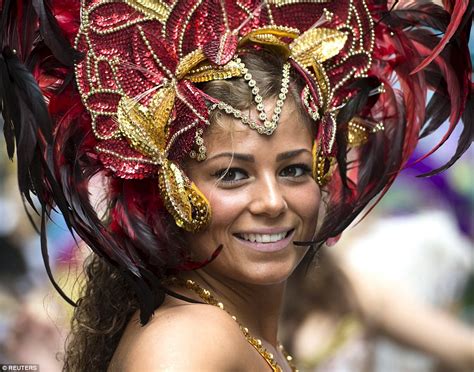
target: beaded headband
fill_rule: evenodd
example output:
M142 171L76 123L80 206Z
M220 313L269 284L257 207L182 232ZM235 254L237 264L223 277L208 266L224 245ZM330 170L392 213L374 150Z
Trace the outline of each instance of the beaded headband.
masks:
M217 109L238 119L261 134L271 135L277 128L281 111L288 93L291 67L302 74L306 82L302 95L305 108L319 130L315 143L313 175L321 186L329 179L326 163L334 153L337 112L349 98L340 95L346 82L365 76L371 64L374 41L373 21L365 1L318 1L314 2L282 1L201 1L171 2L146 0L110 1L95 1L83 2L81 9L81 24L75 43L76 49L86 57L76 64L76 78L83 103L91 115L93 132L98 141L96 149L103 164L119 177L136 178L158 177L159 189L167 209L178 225L189 231L198 231L207 225L211 215L209 203L174 161L186 154L198 160L205 160L205 148L201 135L209 123L209 112ZM245 48L255 46L275 49L288 60L283 67L280 93L271 117L265 110L264 99L259 93L259 88L239 56ZM225 102L209 101L194 84L242 76L251 90L259 120L254 120ZM311 15L302 21L302 11ZM170 160L170 150L175 154L175 160Z

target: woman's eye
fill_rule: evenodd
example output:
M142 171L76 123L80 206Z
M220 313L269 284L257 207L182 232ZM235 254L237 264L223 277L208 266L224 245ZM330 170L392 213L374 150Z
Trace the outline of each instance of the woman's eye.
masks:
M283 177L290 177L295 178L303 176L309 173L311 170L307 165L303 164L295 164L297 165L292 165L285 168L279 174Z
M248 177L245 171L235 168L228 168L217 171L214 175L218 180L219 182L223 182L230 183L237 182Z

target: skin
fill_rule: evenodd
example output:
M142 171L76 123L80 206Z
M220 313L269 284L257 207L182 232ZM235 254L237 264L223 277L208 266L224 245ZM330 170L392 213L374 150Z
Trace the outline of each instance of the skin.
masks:
M274 354L278 363L286 370L290 369L277 347L278 323L286 280L302 259L308 248L296 246L291 241L309 241L314 237L321 197L319 187L311 176L313 135L310 126L299 114L291 100L286 100L278 128L271 136L261 135L233 118L224 117L218 125L214 124L205 134L204 140L207 148L207 159L200 163L193 161L186 165L186 173L208 199L212 208L212 222L205 231L187 236L191 248L197 259L206 260L220 244L224 247L219 256L205 268L181 275L185 279L193 279L224 303L226 310L251 330L252 335L261 339L265 347ZM109 369L120 370L188 370L199 365L201 370L269 370L269 366L243 336L236 322L222 310L206 304L191 304L168 296L146 327L138 327L137 314L128 325ZM294 234L287 245L277 251L271 252L257 251L237 237L243 233L284 231ZM175 291L185 296L201 300L191 291L176 286Z

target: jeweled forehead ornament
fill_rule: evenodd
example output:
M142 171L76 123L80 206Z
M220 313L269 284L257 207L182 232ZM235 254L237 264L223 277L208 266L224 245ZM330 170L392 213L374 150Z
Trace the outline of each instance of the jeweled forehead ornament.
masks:
M263 134L271 134L277 129L281 111L288 93L290 69L294 68L308 80L307 108L312 117L321 123L317 141L325 155L331 155L336 131L335 108L342 103L334 99L335 86L328 75L326 63L342 51L348 39L348 31L344 29L316 27L304 26L300 29L291 25L293 21L285 18L285 4L275 1L238 6L230 2L220 1L176 1L172 4L162 1L137 0L119 1L92 0L81 4L81 23L75 45L85 56L76 66L76 79L83 103L90 114L93 132L98 142L96 149L103 164L119 177L135 179L157 177L159 190L166 207L179 226L189 231L198 231L209 223L211 216L209 203L179 166L179 161L192 152L198 140L201 160L206 155L201 135L209 123L208 101L195 84L208 81L242 76L251 90L258 114L258 121L252 121L241 112L224 102L213 102L211 109L218 109L237 118ZM240 49L253 44L276 49L289 60L283 66L281 88L270 119L254 78L238 57ZM331 12L314 3L315 21L321 20ZM349 79L368 68L370 57L360 69L352 69L344 79ZM348 25L355 20L361 21L356 8L349 7ZM357 43L357 37L351 35L351 44ZM343 66L350 56L337 62Z

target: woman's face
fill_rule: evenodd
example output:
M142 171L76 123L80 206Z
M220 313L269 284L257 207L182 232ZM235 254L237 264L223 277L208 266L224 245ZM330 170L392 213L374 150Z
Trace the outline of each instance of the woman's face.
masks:
M204 138L207 149L207 159L199 163L193 161L185 171L208 199L212 209L212 220L207 230L189 235L188 242L190 247L200 260L207 259L219 245L224 245L219 257L203 269L209 274L250 284L273 284L285 281L306 253L307 248L295 246L292 241L311 241L315 232L320 201L320 189L311 176L313 134L308 125L297 111L292 101L287 100L283 109L278 128L271 136L259 134L242 123L229 117L222 118L220 124L214 124L207 132Z

